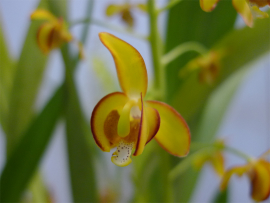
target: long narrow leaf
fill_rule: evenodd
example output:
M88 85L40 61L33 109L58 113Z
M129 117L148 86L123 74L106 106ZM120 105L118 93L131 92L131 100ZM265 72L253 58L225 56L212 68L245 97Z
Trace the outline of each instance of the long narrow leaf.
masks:
M12 91L9 100L9 114L7 118L7 131L5 132L7 135L7 150L9 154L18 141L22 132L26 129L30 122L34 114L33 109L33 105L36 99L36 95L37 95L47 61L47 57L41 52L37 45L36 39L36 35L40 22L32 21L24 43L17 65L15 69L15 75L13 80ZM46 8L45 0L42 0L38 6L42 8ZM29 20L30 18L30 12L29 14Z
M32 123L28 129L24 134L18 144L14 150L11 154L7 162L1 175L0 186L1 189L0 202L19 202L22 193L29 182L39 163L50 139L54 128L58 119L62 109L63 97L63 88L59 88L54 96L46 106L40 114Z

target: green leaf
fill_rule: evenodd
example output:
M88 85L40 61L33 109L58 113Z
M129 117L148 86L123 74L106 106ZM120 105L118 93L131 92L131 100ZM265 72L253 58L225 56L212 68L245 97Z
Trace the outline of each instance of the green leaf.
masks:
M70 60L67 53L67 45L62 50L62 54L66 67L66 79L65 83L66 103L65 110L66 126L67 144L68 152L71 183L73 198L73 202L97 202L97 197L96 184L93 161L92 155L92 151L90 142L91 135L89 127L86 123L83 113L82 113L79 100L70 66Z
M0 118L3 129L6 131L7 125L7 118L9 106L8 98L10 93L12 83L14 75L14 62L10 55L4 34L4 32L1 19L0 20L0 65L1 63L0 70L0 93L1 91L0 98L1 103L0 108Z
M199 0L187 0L181 2L174 7L170 10L168 18L168 22L166 46L166 52L168 52L180 44L190 41L195 41L202 44L207 47L210 48L228 32L233 29L234 24L236 17L236 12L233 7L230 1L223 0L219 1L217 7L213 11L209 13L202 11L199 4ZM181 81L178 76L178 73L181 67L183 67L186 63L198 54L192 53L186 53L181 56L166 67L167 71L167 89L168 99L170 100L174 95L181 83Z
M215 197L214 198L212 202L215 203L225 203L229 202L228 198L229 194L229 190L228 187L223 191L218 190Z
M268 17L267 19L263 19L257 20L254 28L250 28L246 27L242 29L233 31L225 37L211 49L214 51L221 51L225 53L222 59L221 64L220 76L218 77L216 82L211 86L206 84L202 84L199 82L197 73L195 72L185 79L182 83L174 97L171 102L174 107L181 113L186 120L191 120L202 107L209 96L214 89L219 85L228 77L242 67L250 62L257 59L264 54L270 50L270 43L269 38L270 34L269 25L270 21Z
M9 154L17 143L19 139L22 132L26 129L30 122L34 114L33 109L33 105L35 102L46 64L47 58L39 49L37 45L36 38L36 33L41 22L33 21L30 26L15 70L15 75L14 75L11 93L9 100L9 113L7 119L7 129L5 133L7 134L7 150ZM46 8L46 4L41 0L39 7Z
M10 155L6 162L5 166L1 175L0 184L1 191L0 202L19 202L21 197L22 193L32 177L33 173L35 172L45 150L47 145L49 142L53 131L62 109L63 97L63 88L59 88L54 96L37 117L23 135L14 150Z

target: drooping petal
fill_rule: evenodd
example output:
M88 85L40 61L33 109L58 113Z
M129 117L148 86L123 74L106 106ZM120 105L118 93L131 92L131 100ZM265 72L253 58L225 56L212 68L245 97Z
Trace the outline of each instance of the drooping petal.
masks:
M249 165L243 165L245 166L240 166L234 167L225 172L225 174L223 176L222 181L221 179L220 189L223 190L227 187L229 180L233 174L235 174L239 176L241 176L248 171L249 167L250 169Z
M218 152L214 154L211 160L211 164L212 164L216 172L219 176L221 176L224 174L224 170L225 166L224 163L224 158L221 152Z
M261 11L258 6L254 5L252 5L250 6L252 15L256 18L261 18L261 19L269 17L268 14L268 13Z
M108 6L106 10L106 14L108 17L121 13L125 7L122 5L111 4L109 5Z
M130 98L140 98L140 93L144 97L146 93L147 89L147 85L148 81L146 67L143 59L139 52L132 46L124 41L108 33L103 32L98 34L102 42L108 49L111 53L114 59L117 71L119 82L122 89L126 94Z
M30 17L32 21L33 20L47 20L52 22L56 22L57 20L57 18L52 14L48 11L43 9L38 9L36 10L32 13Z
M269 163L264 160L259 160L258 163L256 163L250 177L251 179L252 188L251 193L253 199L257 201L262 201L268 198L268 197L270 193L270 163Z
M119 113L124 106L128 101L128 99L125 94L124 94L120 92L114 92L102 98L95 107L92 113L91 119L90 123L93 136L97 145L99 146L101 150L108 152L109 152L112 147L115 147L121 137L120 138L117 134L117 124L120 116Z
M141 115L140 128L137 143L135 151L133 155L136 156L140 155L143 151L145 146L148 142L152 140L158 131L160 126L160 117L158 111L155 109L150 107L146 107L143 101L142 97L141 96L141 101L142 105L141 110Z
M209 12L213 10L216 6L216 4L217 4L219 0L200 0L200 5L201 9L205 11L205 12Z
M253 19L251 11L247 2L245 1L247 0L232 0L233 5L237 12L241 15L243 19L247 26L248 25L250 27L254 26L253 25Z
M170 106L164 103L156 101L146 101L146 104L151 107L157 110L160 116L160 126L159 130L156 135L155 138L160 145L167 151L173 155L181 157L187 155L189 151L190 143L190 132L188 127L185 121L177 111L175 110Z
M37 33L37 41L38 45L43 52L43 53L47 54L50 50L51 48L51 44L50 35L51 37L54 31L54 25L50 23L44 23L39 29Z

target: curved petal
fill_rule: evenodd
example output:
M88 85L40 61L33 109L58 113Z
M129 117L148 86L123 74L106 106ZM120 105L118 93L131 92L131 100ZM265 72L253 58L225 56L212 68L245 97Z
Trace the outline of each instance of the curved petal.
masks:
M139 52L132 46L124 41L108 33L103 32L98 34L101 41L108 49L111 53L114 59L117 71L119 82L122 89L130 98L134 98L139 99L141 92L144 98L147 90L147 85L148 81L146 67L143 59Z
M224 167L225 169L224 162L224 158L221 152L218 152L214 154L212 158L211 163L213 166L213 167L218 175L221 176L224 174Z
M100 148L100 149L104 151L109 152L112 147L115 147L115 145L120 140L114 140L116 139L120 139L120 138L117 134L117 124L120 116L118 112L119 112L128 101L128 99L125 94L124 94L120 92L114 92L102 98L95 107L92 113L91 119L90 122L92 133L96 143Z
M208 12L212 11L216 6L216 5L219 0L200 0L200 6L203 11Z
M262 201L268 198L268 197L270 193L270 163L269 163L264 160L259 160L257 164L254 166L254 170L252 175L251 176L251 181L252 187L251 194L253 199L257 201Z
M146 104L151 107L155 109L159 112L160 118L160 128L155 137L155 138L160 145L167 151L173 155L181 157L187 155L189 151L190 143L190 132L188 127L185 121L177 111L175 110L170 106L164 103L156 101L146 101Z
M51 40L49 40L51 37L54 31L54 25L51 23L44 23L39 29L37 33L37 41L38 45L42 51L42 52L46 54L50 51L51 47Z
M43 9L39 9L35 10L31 15L30 18L33 20L47 20L52 22L56 22L57 20L57 18L52 14L48 11Z
M159 114L157 110L150 107L146 107L143 102L142 97L141 98L142 105L141 108L141 114L140 129L139 131L137 143L135 151L133 155L136 156L140 155L143 151L145 146L148 142L152 140L158 131L160 126L160 118Z
M123 11L124 7L123 5L110 4L110 6L109 4L106 10L106 16L110 17L111 16L121 13Z
M251 11L249 6L247 2L245 1L247 0L232 0L232 3L237 12L241 15L243 19L247 26L252 27L253 25L253 19Z
M223 190L227 187L229 179L230 179L233 174L238 174L236 175L241 176L248 171L249 167L248 165L243 165L245 166L240 166L234 167L225 172L225 174L223 176L222 181L221 179L220 189Z

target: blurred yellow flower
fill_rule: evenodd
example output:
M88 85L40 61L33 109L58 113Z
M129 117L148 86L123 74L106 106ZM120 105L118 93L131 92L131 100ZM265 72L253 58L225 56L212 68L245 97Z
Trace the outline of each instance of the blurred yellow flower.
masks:
M262 157L261 158L254 160L253 160L248 163L244 165L234 167L226 171L222 179L220 187L222 191L223 190L225 189L231 176L234 174L241 176L244 174L248 175L252 187L251 191L251 195L254 200L257 201L261 201L265 200L269 197L270 191L270 163Z
M69 31L68 32L67 26L63 19L61 18L57 18L52 14L46 10L40 9L38 9L31 14L31 19L34 20L47 20L40 27L37 33L37 41L38 45L42 51L42 52L46 54L50 52L52 49L60 47L63 43L68 42L70 42L73 38L73 37Z
M202 84L206 84L211 85L214 83L218 76L220 71L220 66L221 68L220 62L222 54L218 52L212 51L211 51L206 54L198 57L193 60L192 60L182 69L181 69L179 73L180 77L184 77L185 76L189 73L195 70L199 71L198 75L198 79Z
M193 163L195 168L197 169L201 169L202 168L204 164L209 163L212 165L216 173L220 176L222 176L224 173L224 167L225 169L224 162L224 157L220 150L217 150L213 151L205 151L205 152L200 154L196 156Z
M137 50L129 44L118 38L108 33L99 33L100 40L108 49L111 53L114 59L117 71L119 82L123 92L116 92L109 94L100 100L93 110L90 123L92 132L96 143L101 150L108 152L113 148L118 147L112 155L111 159L113 163L119 166L128 166L132 161L130 157L132 153L136 156L142 153L146 144L155 137L156 141L167 151L172 154L179 157L184 156L189 152L190 140L190 133L187 124L178 112L168 105L164 103L156 101L144 101L148 83L147 72L143 58Z
M131 9L137 8L141 10L142 11L146 12L147 9L145 5L143 4L139 4L133 5L125 3L126 4L112 4L108 5L107 9L106 10L106 15L109 17L117 15L120 15L123 22L127 24L129 27L133 27L134 25L134 18L131 12Z
M267 18L268 16L268 14L267 13L260 10L259 8L266 6L270 6L270 0L232 0L232 3L237 12L241 15L247 26L252 27L253 25L254 18ZM200 5L203 11L209 12L213 10L219 0L200 0Z

